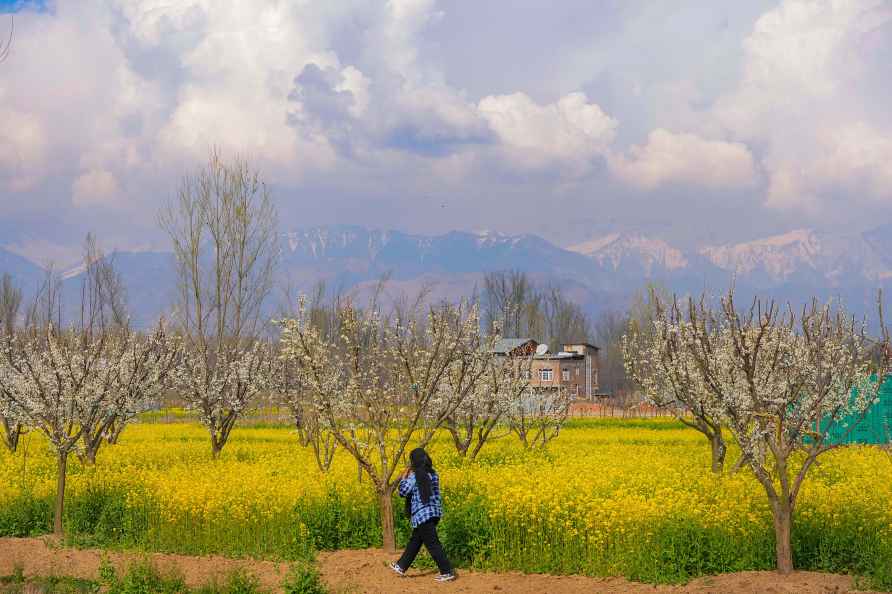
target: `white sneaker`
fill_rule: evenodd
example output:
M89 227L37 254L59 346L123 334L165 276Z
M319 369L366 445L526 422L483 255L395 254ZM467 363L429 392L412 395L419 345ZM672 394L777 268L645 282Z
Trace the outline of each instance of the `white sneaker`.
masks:
M405 571L395 562L391 562L389 566L395 573L402 577L405 577Z
M452 581L456 579L456 576L453 572L448 574L440 574L435 577L435 581L440 582L447 582Z

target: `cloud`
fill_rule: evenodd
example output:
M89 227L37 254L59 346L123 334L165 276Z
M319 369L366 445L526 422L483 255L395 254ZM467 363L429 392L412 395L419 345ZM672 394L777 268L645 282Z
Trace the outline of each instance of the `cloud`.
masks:
M48 151L48 140L46 131L40 119L33 114L9 110L5 114L5 121L8 125L0 127L0 181L7 192L14 193L30 190L37 186L41 178L40 165L44 160Z
M479 103L478 109L501 142L509 159L520 166L533 168L556 164L568 164L580 173L588 170L588 165L593 158L605 154L614 138L618 122L609 116L595 103L589 102L584 93L571 93L550 104L539 105L523 92L509 95L491 96L483 98Z
M610 158L610 168L619 178L632 185L642 189L653 190L665 184L680 184L717 190L738 188L751 186L755 181L755 169L752 155L743 143L708 140L693 134L671 132L661 128L651 132L645 145L630 147L629 156L619 154Z
M221 0L85 0L56 3L52 10L17 13L14 53L0 68L0 193L0 219L7 234L72 234L77 242L88 228L140 242L159 239L153 216L183 175L202 165L211 146L247 157L272 184L285 227L336 221L431 231L479 227L546 232L562 241L569 229L587 239L593 219L618 220L632 225L665 215L654 204L695 211L713 230L734 208L772 217L753 217L752 228L805 212L818 222L853 200L873 218L889 214L892 123L887 99L892 89L886 70L892 59L892 8L885 0L764 0L675 8L644 2L515 3L511 9L467 0L420 0L300 2ZM542 199L594 214L583 221L574 215L543 222ZM60 223L48 230L50 212Z
M72 203L78 208L101 206L106 207L119 205L118 194L120 190L114 175L107 171L99 169L93 169L79 176L72 185Z
M718 101L712 113L731 135L760 148L761 164L769 178L763 201L770 207L783 210L806 208L817 215L839 202L839 196L847 196L853 205L892 199L892 181L888 164L892 158L892 126L887 99L892 87L887 68L892 58L892 7L885 0L853 0L848 2L788 0L759 18L744 44L744 72L736 88Z

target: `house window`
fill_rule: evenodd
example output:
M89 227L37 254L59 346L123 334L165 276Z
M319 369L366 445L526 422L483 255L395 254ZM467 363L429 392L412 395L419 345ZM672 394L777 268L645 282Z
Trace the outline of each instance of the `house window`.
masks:
M529 369L525 369L521 371L521 376L523 380L529 380L531 375Z
M570 380L570 370L566 368L562 370L562 380L566 382Z
M541 369L539 372L540 380L544 382L551 382L553 379L553 369Z
M580 374L580 367L576 367L576 376L578 377Z

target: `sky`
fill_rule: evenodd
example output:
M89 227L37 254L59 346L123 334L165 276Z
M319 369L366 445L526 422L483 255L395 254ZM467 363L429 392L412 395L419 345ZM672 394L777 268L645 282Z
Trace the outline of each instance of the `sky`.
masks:
M688 247L742 241L802 227L859 231L892 221L892 0L680 0L672 3L637 0L491 0L177 0L0 0L0 39L5 40L14 17L13 47L0 68L0 245L39 261L75 259L84 234L94 230L108 249L163 249L168 245L156 222L158 209L174 195L182 177L201 167L212 147L248 159L272 186L283 230L333 223L431 233L459 230L538 234L565 246L615 231L641 231Z

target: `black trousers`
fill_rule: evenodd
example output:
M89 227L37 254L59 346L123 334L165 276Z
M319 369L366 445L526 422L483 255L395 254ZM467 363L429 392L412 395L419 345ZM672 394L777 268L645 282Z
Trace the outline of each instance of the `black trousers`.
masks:
M440 518L434 518L414 528L405 550L402 556L397 563L404 571L408 569L414 561L423 543L427 549L437 565L441 574L450 574L453 570L440 541L437 534L437 525Z

